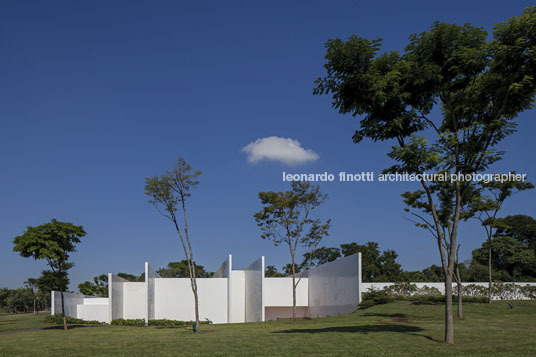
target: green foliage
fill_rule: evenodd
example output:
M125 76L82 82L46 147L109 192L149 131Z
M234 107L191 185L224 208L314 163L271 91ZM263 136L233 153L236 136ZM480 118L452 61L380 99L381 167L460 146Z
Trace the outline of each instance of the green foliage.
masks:
M364 282L390 282L399 280L402 272L401 265L396 262L398 255L394 250L387 250L380 253L378 242L368 242L364 245L360 245L354 242L353 243L341 244L341 251L344 257L360 252L362 255L362 277Z
M143 273L139 276L133 275L134 274L123 273L121 272L116 275L130 282L144 282L145 280L145 273Z
M86 233L82 226L78 226L68 222L62 222L52 218L51 222L40 225L36 227L27 227L27 230L20 236L15 237L13 241L14 245L13 250L20 253L22 257L32 257L37 260L44 259L55 274L57 279L56 282L59 286L61 291L65 291L67 286L62 274L72 267L74 264L68 261L70 253L75 252L77 243L80 243L80 238L85 236Z
M105 323L103 323L98 321L90 320L92 321L78 319L67 316L66 317L67 323L70 324L75 324L96 325L101 325ZM47 315L44 319L45 322L54 324L59 325L63 325L63 318L62 316L58 314L53 314L55 315Z
M108 297L108 277L106 274L102 274L93 278L93 283L88 281L78 284L78 288L81 294L102 297Z
M275 266L273 265L267 265L265 271L265 277L285 277L286 275L286 274L279 272Z
M320 265L337 260L341 257L341 253L339 248L323 247L315 248L315 249L308 253L303 254L304 259L300 265L301 269L306 269L307 267L311 267Z
M162 268L157 271L161 278L189 278L189 269L187 260L183 260L179 262L169 262L166 268ZM198 265L194 261L195 266L196 278L206 278L210 277L213 273L205 272L204 266Z
M493 276L497 279L505 281L534 281L536 278L536 253L527 245L514 238L507 236L498 236L491 239L492 260ZM487 266L488 256L488 241L483 243L481 248L474 249L472 253L475 267L478 267L478 265Z

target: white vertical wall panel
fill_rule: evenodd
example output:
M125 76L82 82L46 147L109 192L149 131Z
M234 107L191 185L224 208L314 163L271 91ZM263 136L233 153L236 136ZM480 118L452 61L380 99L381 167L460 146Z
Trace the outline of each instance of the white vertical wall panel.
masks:
M108 279L109 287L108 285L109 294L108 292L109 300L109 316L110 321L116 319L123 318L123 303L124 305L123 296L123 284L128 282L128 281L114 274L110 273Z
M313 317L330 316L349 313L355 310L359 304L360 294L360 264L361 254L358 253L353 255L322 265L306 271L304 275L308 277L309 297L309 315Z
M281 307L286 306L292 307L293 303L292 290L292 278L284 277L277 277L273 278L264 278L265 296L265 306ZM308 278L302 277L296 288L296 306L308 306ZM298 281L299 277L295 280Z
M263 256L245 268L245 322L256 322L265 320L264 295L264 256Z
M149 320L155 319L155 278L160 277L153 268L152 268L148 262L145 262L145 287L147 296L146 297L146 313L144 317L147 325Z
M231 273L230 285L232 292L230 295L231 297L230 306L231 318L229 322L236 323L241 323L245 322L245 281L245 270L232 270Z

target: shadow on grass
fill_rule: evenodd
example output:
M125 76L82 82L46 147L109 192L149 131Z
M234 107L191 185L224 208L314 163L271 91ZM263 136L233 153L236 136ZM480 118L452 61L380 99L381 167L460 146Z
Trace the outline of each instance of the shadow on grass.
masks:
M395 318L408 318L409 316L405 314L395 313L363 313L362 316L367 317L372 317L372 316L376 317Z
M408 333L414 333L424 331L421 327L403 325L389 324L380 324L378 325L371 325L349 326L341 326L324 328L314 329L292 329L288 330L276 331L273 333L315 333L338 332L360 333L365 334L372 333L385 332Z
M444 303L443 301L439 302L425 301L413 301L412 304L415 305L444 305Z
M102 325L69 325L67 326L70 331L70 329L83 328L99 327ZM42 328L42 330L62 330L64 329L63 325L56 325L58 326L54 326Z

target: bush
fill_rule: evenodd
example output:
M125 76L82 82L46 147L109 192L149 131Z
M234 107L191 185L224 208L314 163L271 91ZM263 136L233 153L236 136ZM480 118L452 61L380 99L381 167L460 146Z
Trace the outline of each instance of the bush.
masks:
M148 325L151 326L174 327L188 326L192 326L196 321L184 321L176 320L160 319L155 320L149 320ZM111 324L113 325L126 326L134 326L141 327L145 326L145 319L114 319ZM205 321L200 321L200 324L211 324L212 322L208 319Z
M90 321L78 319L67 316L66 319L68 324L103 324L103 322L96 321L92 320ZM63 316L59 314L55 314L53 315L49 315L45 317L44 321L48 323L51 323L61 325L63 324Z
M388 287L384 288L388 293L390 295L403 295L408 296L413 294L418 291L418 289L416 285L408 282L402 282L400 283L396 283Z

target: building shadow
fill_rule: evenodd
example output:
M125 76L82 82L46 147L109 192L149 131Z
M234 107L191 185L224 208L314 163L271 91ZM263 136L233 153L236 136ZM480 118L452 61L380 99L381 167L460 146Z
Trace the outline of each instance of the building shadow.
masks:
M358 333L365 334L383 332L408 333L415 333L425 331L421 328L416 326L401 325L395 324L379 324L375 325L370 325L348 326L340 326L323 328L315 329L291 329L287 330L275 331L272 333L300 333L311 334L320 333L339 332Z

